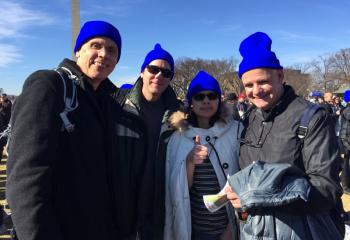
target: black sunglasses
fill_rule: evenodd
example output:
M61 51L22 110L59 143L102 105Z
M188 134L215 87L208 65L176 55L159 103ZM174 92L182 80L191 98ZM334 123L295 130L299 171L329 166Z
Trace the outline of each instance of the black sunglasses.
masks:
M156 74L155 75L159 73L160 71L162 75L162 76L166 78L171 78L173 74L173 72L171 70L163 68L157 67L159 66L151 65L147 65L146 67L148 71L152 74Z
M213 92L211 92L206 94L202 93L199 93L193 96L193 99L196 101L203 101L205 98L206 97L210 100L217 100L219 96L217 96L219 95Z

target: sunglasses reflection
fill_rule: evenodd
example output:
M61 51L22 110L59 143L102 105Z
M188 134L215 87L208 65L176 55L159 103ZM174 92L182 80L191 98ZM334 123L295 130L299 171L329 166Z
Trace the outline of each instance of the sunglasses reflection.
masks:
M205 98L206 97L210 100L217 100L219 97L219 95L213 92L211 92L206 94L204 93L199 93L193 96L193 99L197 101L203 101Z
M166 78L171 78L173 74L173 72L171 70L163 68L153 65L147 65L146 67L148 71L152 74L156 74L155 75L159 73L160 71L162 75L162 76Z

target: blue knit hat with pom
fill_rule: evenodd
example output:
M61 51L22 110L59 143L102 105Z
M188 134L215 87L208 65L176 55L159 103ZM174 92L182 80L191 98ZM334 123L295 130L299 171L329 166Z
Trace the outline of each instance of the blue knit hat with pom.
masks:
M266 33L260 32L256 32L245 39L241 42L239 50L241 55L243 58L239 66L239 77L242 78L242 75L246 72L253 69L261 68L284 69L281 65L275 54L271 49L272 40L270 38Z
M346 90L344 93L344 101L348 103L349 101L350 103L350 90Z
M89 21L87 22L83 25L77 38L74 50L75 53L80 50L81 46L88 41L93 38L98 37L105 37L109 38L115 42L117 46L118 50L117 62L119 61L121 53L121 49L122 43L120 34L117 28L116 28L111 24L107 22L103 21L99 21L97 20L95 21Z
M220 86L217 80L213 77L204 71L202 70L197 73L197 74L191 82L188 88L188 91L186 97L189 104L191 104L193 96L202 91L212 91L218 94L219 95L219 99L221 99L221 91Z
M167 61L169 64L172 72L174 72L174 62L173 58L170 53L163 49L159 43L156 43L154 49L147 54L143 63L141 67L141 72L145 69L148 64L155 60L159 59Z

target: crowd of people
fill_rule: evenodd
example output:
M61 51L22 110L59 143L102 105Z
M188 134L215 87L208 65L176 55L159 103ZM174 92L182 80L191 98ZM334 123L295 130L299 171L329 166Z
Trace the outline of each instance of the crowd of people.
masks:
M222 98L222 89L215 77L202 70L190 81L184 104L180 102L170 84L174 76L174 58L158 42L146 55L141 65L139 79L133 84L118 89L108 78L121 58L122 38L117 28L106 21L88 21L81 27L74 49L76 60L64 59L55 70L40 70L33 73L26 79L22 92L17 98L12 109L11 128L8 150L6 196L11 209L14 227L19 240L136 239L144 240L291 239L343 239L345 233L344 214L341 198L343 192L339 176L342 167L349 172L350 140L350 107L341 106L340 101L325 93L325 104L314 104L296 95L292 87L284 83L283 67L272 49L272 40L266 33L258 32L250 35L241 42L239 50L242 56L238 73L245 90L237 94L231 93ZM216 194L224 191L226 205L214 212L209 211L203 201L203 196ZM348 174L342 174L342 186L348 191ZM350 103L350 91L346 91L344 100ZM345 162L341 167L341 152Z

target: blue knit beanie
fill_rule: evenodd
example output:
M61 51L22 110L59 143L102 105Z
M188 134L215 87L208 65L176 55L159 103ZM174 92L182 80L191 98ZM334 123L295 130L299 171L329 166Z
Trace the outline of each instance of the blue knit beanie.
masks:
M241 55L243 58L239 66L239 77L242 78L242 75L246 72L253 69L261 68L284 69L281 65L275 54L271 49L272 40L270 38L266 33L260 32L256 32L245 39L241 42L239 50Z
M133 84L126 84L128 83L121 85L120 89L131 89L133 86Z
M116 28L111 24L107 22L103 21L88 21L83 25L77 38L74 50L75 53L80 50L81 46L85 43L91 39L95 37L105 37L109 38L115 42L117 46L118 50L117 62L119 61L121 53L121 44L122 46L121 38L120 34L117 28Z
M202 91L212 91L218 94L219 95L219 99L221 99L221 91L220 86L217 80L213 77L204 71L202 70L197 73L197 74L191 82L188 88L187 96L186 97L189 104L191 104L193 96Z
M156 43L154 49L147 54L141 68L141 73L149 63L157 59L161 59L167 61L169 64L172 72L174 72L174 62L173 58L170 53L163 49L159 43Z
M350 90L346 90L344 93L344 101L348 103L349 101L350 103Z

